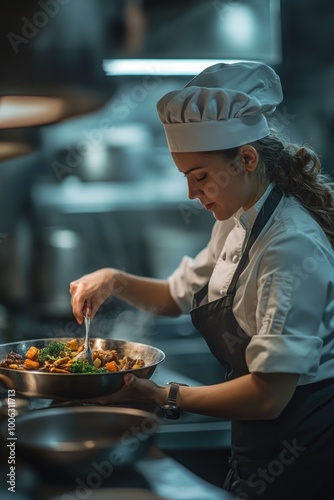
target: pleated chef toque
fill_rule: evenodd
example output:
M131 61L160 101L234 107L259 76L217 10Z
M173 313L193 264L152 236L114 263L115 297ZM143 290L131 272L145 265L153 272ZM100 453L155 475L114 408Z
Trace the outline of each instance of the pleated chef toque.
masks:
M157 106L158 115L163 124L170 152L188 152L211 151L228 149L252 142L267 136L270 132L266 117L274 113L277 105L282 101L283 97L280 79L273 69L263 63L251 62L241 62L233 64L227 64L221 63L208 67L191 80L183 89L169 92L158 101Z

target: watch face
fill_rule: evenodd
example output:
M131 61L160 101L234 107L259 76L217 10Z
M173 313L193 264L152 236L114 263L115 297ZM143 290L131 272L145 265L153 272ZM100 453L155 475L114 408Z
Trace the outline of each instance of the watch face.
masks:
M180 415L180 411L178 407L173 405L166 405L162 406L162 412L165 417L169 419L178 419Z

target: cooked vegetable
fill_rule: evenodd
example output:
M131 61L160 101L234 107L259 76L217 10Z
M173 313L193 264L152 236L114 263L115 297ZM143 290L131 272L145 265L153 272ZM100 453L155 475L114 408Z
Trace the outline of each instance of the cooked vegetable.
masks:
M71 351L64 343L57 341L51 341L49 345L47 347L40 349L38 357L38 359L41 363L46 361L47 360L56 361L59 356L63 353L66 355L71 353Z
M30 370L37 370L39 367L39 361L35 361L28 358L24 361L23 366L24 368Z
M33 360L37 360L39 353L39 349L34 346L31 346L28 350L25 355L26 358Z
M93 365L91 365L86 361L80 360L76 360L71 364L70 369L69 369L71 373L105 373L108 371L106 367L97 368Z
M78 340L76 339L77 338L73 339L68 342L67 341L66 347L70 349L72 351L77 351L79 348Z
M119 369L116 363L116 361L111 361L108 363L106 363L105 367L106 367L108 371L112 372L116 372L120 370Z
M101 367L102 363L101 359L98 357L96 357L93 362L93 363L95 367L96 368L97 368Z

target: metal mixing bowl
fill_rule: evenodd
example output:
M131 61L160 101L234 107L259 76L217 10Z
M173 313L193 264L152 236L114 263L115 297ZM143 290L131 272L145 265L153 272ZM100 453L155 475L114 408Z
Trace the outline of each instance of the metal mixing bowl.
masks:
M90 398L110 394L117 391L123 384L124 373L131 372L140 378L150 378L154 372L158 364L164 360L165 355L160 349L141 343L111 339L93 338L91 342L92 350L105 350L116 349L121 358L125 355L135 358L141 357L145 362L145 366L139 369L116 372L89 374L69 374L49 373L37 371L16 370L0 367L0 383L8 389L13 389L19 394L30 397L64 400L70 400ZM56 340L66 343L72 338L50 338L48 339L37 339L0 345L0 361L13 351L23 356L31 346L42 348L52 341Z

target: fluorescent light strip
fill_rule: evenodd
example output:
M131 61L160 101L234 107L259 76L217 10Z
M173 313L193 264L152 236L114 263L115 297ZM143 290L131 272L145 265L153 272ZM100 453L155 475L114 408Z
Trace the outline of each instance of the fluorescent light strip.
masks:
M234 63L239 62L242 60L228 59L116 59L112 60L103 60L103 68L107 76L144 75L196 75L207 67L219 63Z

